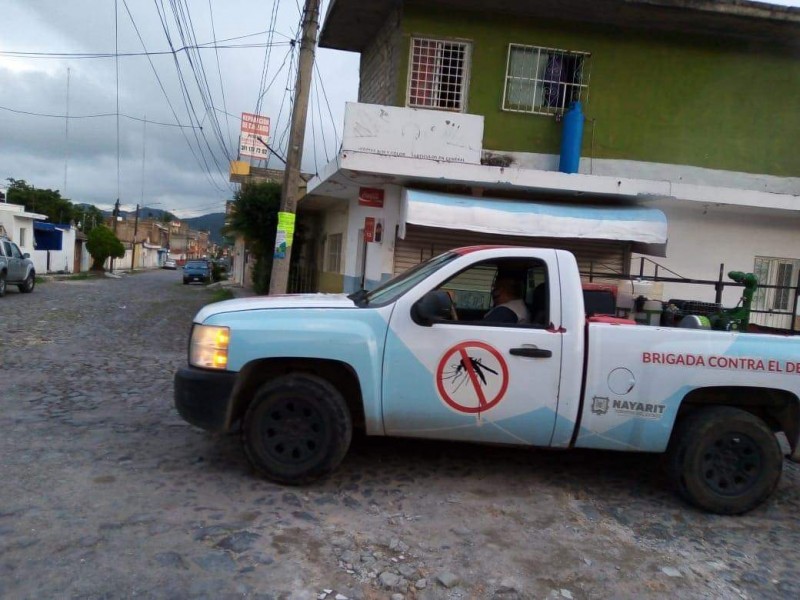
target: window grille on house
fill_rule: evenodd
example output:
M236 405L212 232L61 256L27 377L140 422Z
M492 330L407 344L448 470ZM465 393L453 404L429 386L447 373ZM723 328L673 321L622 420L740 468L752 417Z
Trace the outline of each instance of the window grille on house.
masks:
M468 74L469 44L462 42L412 38L410 71L407 106L458 111L465 111Z
M797 283L800 270L800 260L780 258L755 257L754 272L760 285L779 286L772 288L759 287L754 296L753 308L756 310L793 311L794 307L790 306L793 295L793 289Z
M325 271L331 273L341 273L341 258L343 234L339 233L337 234L328 235L326 251L326 266Z
M589 53L514 44L509 44L503 100L503 110L514 112L549 115L562 114L573 100L587 102L589 81Z

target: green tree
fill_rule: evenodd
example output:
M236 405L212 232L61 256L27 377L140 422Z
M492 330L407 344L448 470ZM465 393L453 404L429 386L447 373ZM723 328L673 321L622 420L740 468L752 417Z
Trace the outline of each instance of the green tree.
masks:
M258 293L267 293L269 287L281 194L281 184L269 182L244 185L235 195L232 207L222 231L223 235L239 234L244 237L256 258L256 262L253 272L253 280L254 290Z
M98 225L91 230L87 237L87 248L93 259L92 270L99 271L103 271L103 265L108 257L121 258L125 255L125 249L123 245L116 236L113 231L104 225Z
M83 204L74 206L74 217L79 227L79 229L88 235L94 227L104 224L104 217L102 211L93 205Z
M68 223L74 219L74 206L69 200L62 198L58 190L36 188L25 181L8 178L9 185L7 195L7 202L24 206L27 211L46 215L51 223Z

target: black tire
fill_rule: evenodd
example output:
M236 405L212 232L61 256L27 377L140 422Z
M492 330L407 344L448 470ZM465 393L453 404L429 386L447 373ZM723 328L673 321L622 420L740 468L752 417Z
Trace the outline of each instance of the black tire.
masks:
M1 297L5 296L7 284L6 281L6 275L4 272L0 272L0 297Z
M721 406L699 408L683 418L676 424L667 453L669 475L681 496L690 503L709 512L725 515L741 514L753 509L765 501L777 487L782 472L783 458L776 436L761 419L741 409Z
M349 448L352 437L352 419L348 408L340 392L326 380L309 374L299 373L280 377L265 384L258 390L245 415L242 427L242 443L249 462L259 474L280 484L300 485L317 480L331 473L341 462Z
M183 279L183 283L184 285L188 285L189 283L190 282L186 279Z
M32 293L35 287L35 274L32 270L26 278L23 283L18 285L19 291L23 293Z

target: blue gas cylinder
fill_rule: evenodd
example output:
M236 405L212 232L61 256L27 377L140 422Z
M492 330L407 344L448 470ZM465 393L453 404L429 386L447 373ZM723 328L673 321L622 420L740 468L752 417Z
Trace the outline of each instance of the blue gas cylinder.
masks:
M563 127L559 170L564 173L577 173L579 169L580 158L582 142L584 119L581 102L573 100L563 118Z

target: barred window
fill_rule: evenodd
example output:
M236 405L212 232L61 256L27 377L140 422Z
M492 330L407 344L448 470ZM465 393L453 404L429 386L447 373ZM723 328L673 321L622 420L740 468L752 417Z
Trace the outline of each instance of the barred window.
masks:
M411 107L417 107L461 111L465 111L468 75L469 43L416 38L412 38L411 49L411 59L407 105Z
M343 234L340 233L336 234L332 234L327 236L326 257L326 271L330 273L341 273L341 258L343 238Z
M509 44L503 101L503 109L507 111L549 115L562 114L572 101L586 101L588 97L589 73L589 60L591 55L587 53L515 44Z

